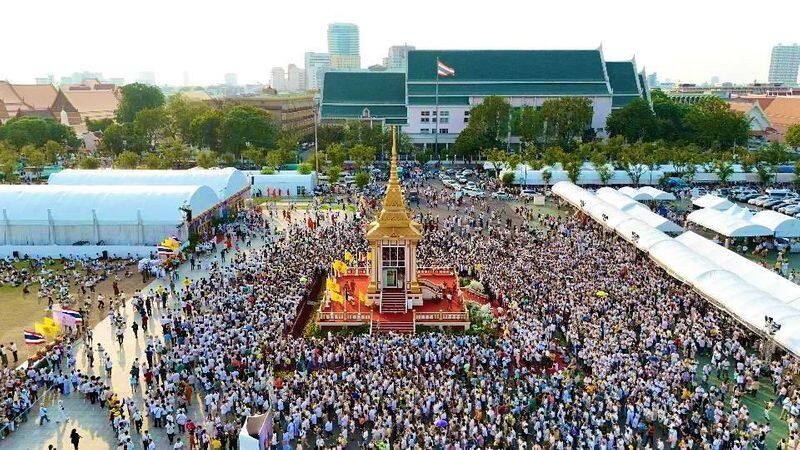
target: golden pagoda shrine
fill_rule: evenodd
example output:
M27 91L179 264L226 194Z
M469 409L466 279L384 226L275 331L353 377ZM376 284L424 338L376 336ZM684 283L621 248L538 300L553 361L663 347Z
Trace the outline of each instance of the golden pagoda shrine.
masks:
M407 206L398 173L398 163L396 130L393 126L390 174L381 210L365 231L370 250L361 267L349 267L342 261L333 262L335 275L327 280L325 294L317 315L317 323L321 328L369 325L371 333L391 332L414 333L418 325L467 328L469 320L465 302L467 298L481 302L487 300L459 288L458 276L452 267L436 268L418 268L416 256L417 247L423 236L422 226L413 220Z

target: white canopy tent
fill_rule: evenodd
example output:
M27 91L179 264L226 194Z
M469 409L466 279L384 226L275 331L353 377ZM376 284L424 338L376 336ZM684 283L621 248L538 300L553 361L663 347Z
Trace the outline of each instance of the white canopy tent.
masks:
M647 209L639 208L633 208L627 211L630 216L634 217L663 232L676 234L684 231L681 226L658 214Z
M787 279L749 259L693 232L688 231L675 238L675 240L691 248L698 254L703 256L722 268L737 275L742 279L775 297L785 303L800 307L800 287Z
M784 238L793 238L800 237L800 219L795 218L772 210L762 210L751 217L751 222L761 225L773 231L775 237Z
M640 203L628 196L621 193L613 188L607 187L603 187L597 190L596 195L597 197L623 211L628 211L634 208L643 208L649 210L647 206Z
M710 194L706 194L692 200L693 205L699 208L706 208L720 210L726 210L732 206L734 206L732 202L725 198L717 196Z
M663 241L654 245L649 249L649 253L652 259L659 265L681 281L694 285L695 282L703 273L721 269L709 260L697 254L688 247L673 239L667 241Z
M647 200L654 201L672 201L676 200L676 196L673 194L651 186L643 186L638 189L639 192L649 196L650 198Z
M624 195L634 200L639 201L645 201L650 197L646 194L641 192L637 189L633 187L629 186L624 186L619 188L619 192Z
M233 168L206 169L195 168L187 170L129 170L107 169L90 170L70 169L51 174L48 181L49 185L120 185L124 186L139 185L166 185L209 186L221 201L226 200L242 191L249 186L249 181L243 172Z
M622 238L631 243L639 249L646 252L654 245L662 241L671 240L669 236L638 219L632 218L616 224L615 230Z
M711 208L705 208L691 212L687 217L687 220L724 236L734 238L746 237L767 236L773 235L773 231L766 227L753 222L726 214L722 211Z
M615 207L601 200L599 200L593 204L586 207L584 211L599 223L610 229L614 229L618 224L631 218L632 217Z
M744 220L750 221L754 215L752 211L745 207L734 204L729 208L723 211L723 214L732 217Z
M582 209L591 204L593 204L598 201L597 197L584 189L577 186L571 182L567 181L559 181L552 186L551 190L553 193L577 208Z
M1 245L73 245L77 243L112 245L155 245L168 236L175 235L182 239L187 239L184 212L181 208L187 208L196 216L216 206L219 200L211 188L204 186L110 186L106 185L72 186L40 185L0 185L0 223L3 229Z

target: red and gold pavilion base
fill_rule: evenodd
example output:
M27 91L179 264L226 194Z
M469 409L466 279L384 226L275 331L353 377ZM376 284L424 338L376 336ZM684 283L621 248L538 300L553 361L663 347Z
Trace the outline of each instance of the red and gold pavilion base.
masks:
M343 294L346 290L348 300L343 303L330 301L327 294L322 302L317 318L317 322L320 328L336 328L369 325L372 333L388 332L407 333L414 333L419 326L468 328L470 323L465 301L470 300L485 303L487 298L459 288L457 274L450 268L422 268L418 270L417 275L420 284L428 294L421 305L408 309L406 313L382 313L378 303L368 306L357 299L366 297L366 293L369 282L369 277L366 267L350 268L344 273L335 278Z

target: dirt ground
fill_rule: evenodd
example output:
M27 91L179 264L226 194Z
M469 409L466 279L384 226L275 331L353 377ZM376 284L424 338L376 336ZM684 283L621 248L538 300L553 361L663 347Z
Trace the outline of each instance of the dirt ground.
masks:
M13 358L9 352L9 363L15 365L20 364L39 349L37 345L25 345L23 331L27 329L33 329L34 323L49 315L47 311L47 299L38 297L38 284L31 286L29 294L24 295L21 287L4 286L0 287L0 343L7 347L12 342L17 343L19 360L18 364L13 364ZM100 320L106 316L107 308L99 312L96 303L97 294L102 294L108 300L113 294L113 275L102 282L97 284L95 293L92 298L94 304L86 325L92 327ZM141 282L141 278L135 266L129 266L129 271L134 274L128 278L124 278L124 270L117 273L121 279L118 284L121 291L129 297L138 289L140 289L145 285ZM71 291L77 300L83 298L78 288L73 287Z

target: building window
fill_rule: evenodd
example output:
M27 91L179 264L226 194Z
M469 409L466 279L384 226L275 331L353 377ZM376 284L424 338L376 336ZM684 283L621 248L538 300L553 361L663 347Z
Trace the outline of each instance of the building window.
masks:
M439 123L445 124L449 123L449 117L442 117L439 119Z
M431 122L436 123L437 121L437 117L432 117L431 120Z
M449 115L449 111L445 110L444 111L440 111L440 116L444 117L448 117Z
M421 128L420 131L420 133L427 134L425 133L430 133L430 129L428 128Z
M420 121L422 122L420 123L429 123L430 121L430 117L422 117Z
M470 115L470 110L466 110L465 112L464 110L464 115L465 117L469 117Z
M439 128L439 133L442 134L447 134L449 133L449 129L445 128L441 128L440 130Z
M421 111L421 116L426 117L426 116L430 116L430 111Z
M469 121L469 117L467 116L465 116L463 120L464 123L468 123Z
M438 112L435 110L433 111L431 111L431 113L433 116L437 116Z

